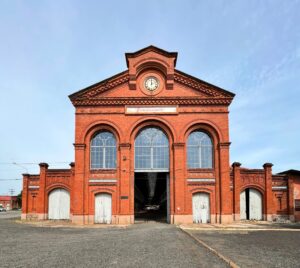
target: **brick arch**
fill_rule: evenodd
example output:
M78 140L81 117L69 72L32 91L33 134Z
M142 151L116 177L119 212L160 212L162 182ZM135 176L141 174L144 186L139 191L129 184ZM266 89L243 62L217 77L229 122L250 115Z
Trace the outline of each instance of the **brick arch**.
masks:
M200 192L205 193L212 194L212 190L208 188L202 187L198 187L196 188L190 190L190 191L192 194L193 195L197 193L202 193Z
M122 131L120 130L118 126L111 122L106 120L102 120L93 123L88 126L87 127L83 135L82 135L85 144L89 144L93 136L98 132L102 130L106 130L112 132L116 138L118 144L120 141L121 137L123 137Z
M240 188L240 192L241 194L244 190L249 189L251 188L256 190L259 191L262 196L263 197L264 197L265 191L265 189L259 185L255 184L248 184L243 186Z
M71 199L72 199L71 195L72 195L70 187L61 183L58 183L51 185L47 187L45 193L45 213L47 214L47 218L48 218L49 200L49 194L54 190L59 189L63 189L69 192L70 197L70 214L72 214L72 204L71 206L72 201Z
M190 133L198 129L204 131L211 137L214 144L215 145L216 145L221 141L223 140L223 137L221 132L217 126L213 123L209 121L205 120L196 120L189 123L183 128L185 130L181 133L180 137L180 141L185 143Z
M189 136L193 131L198 130L202 131L207 134L210 138L212 142L212 167L214 170L218 166L219 158L219 154L218 145L220 141L220 134L218 128L214 125L209 124L205 121L195 121L197 122L192 122L186 126L182 140L183 144L187 144L187 140ZM186 166L187 168L187 146L185 146Z
M111 194L115 192L113 189L107 188L97 188L93 190L92 189L92 193L95 195L103 193Z
M176 141L175 140L175 133L176 133L173 127L165 120L161 118L157 117L146 117L148 118L143 118L139 120L131 127L131 131L127 132L130 136L126 138L130 141L133 146L136 137L139 132L140 131L144 128L153 126L162 129L167 136L171 147L172 142Z
M61 188L67 191L71 194L71 190L70 187L62 183L56 183L54 184L53 184L47 187L46 190L46 195L49 196L50 192L56 189L60 189Z

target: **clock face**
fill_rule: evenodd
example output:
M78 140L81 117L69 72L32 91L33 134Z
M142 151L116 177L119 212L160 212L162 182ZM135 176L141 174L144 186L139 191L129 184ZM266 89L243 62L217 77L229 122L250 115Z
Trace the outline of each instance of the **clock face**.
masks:
M156 90L159 86L159 80L155 77L153 76L149 76L151 77L147 77L145 80L144 84L146 89L150 91L152 91Z

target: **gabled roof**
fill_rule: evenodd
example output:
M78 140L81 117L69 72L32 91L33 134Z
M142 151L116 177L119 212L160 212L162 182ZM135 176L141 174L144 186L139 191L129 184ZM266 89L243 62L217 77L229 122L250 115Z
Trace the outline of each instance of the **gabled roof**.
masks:
M300 175L300 170L291 169L289 170L288 170L277 173L278 174L287 175L285 174Z
M231 92L219 87L209 83L205 81L191 75L185 73L176 69L175 71L180 74L195 81L196 82L198 82L205 86L210 87L213 89L220 91L224 93L224 95L228 95L228 97L234 97L235 95L235 94Z
M176 96L172 97L178 99L177 104L188 104L197 105L201 104L214 105L212 104L221 105L229 105L235 95L235 94L231 92L197 78L176 69L175 68L172 77L176 83L179 83L200 93L202 97L196 95L192 97L184 96L180 97ZM68 96L74 105L108 105L109 102L112 106L113 101L108 98L110 96L102 96L102 93L126 83L130 83L131 75L128 69L124 71L106 79L80 90ZM151 45L133 53L125 53L127 62L129 58L138 56L144 53L151 51L171 58L176 61L177 56L177 52L168 52L166 51ZM113 98L121 105L125 103L129 103L129 99L125 102L126 95ZM165 97L165 103L174 101L170 95L169 97ZM131 97L131 101L137 101L138 96L134 97ZM159 100L159 95L154 99ZM123 99L124 100L117 101L117 99ZM107 104L104 103L108 100ZM150 97L144 97L148 99Z
M77 96L81 96L82 95L86 92L93 89L101 86L106 84L108 82L117 78L118 78L123 75L128 73L128 70L126 70L124 71L119 73L103 80L89 86L71 94L68 97L72 100L76 98Z
M143 48L135 52L129 53L125 53L127 67L129 67L129 63L128 58L136 57L143 54L148 52L153 51L157 53L165 56L168 57L172 58L173 57L175 58L174 65L175 67L176 65L177 57L178 53L176 52L169 52L152 45L149 46L144 48Z

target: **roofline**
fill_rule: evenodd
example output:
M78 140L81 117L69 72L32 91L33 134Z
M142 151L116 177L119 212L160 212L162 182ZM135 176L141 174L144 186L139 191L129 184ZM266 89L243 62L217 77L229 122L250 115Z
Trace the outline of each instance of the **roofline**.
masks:
M227 90L224 89L212 84L198 78L194 76L188 74L184 72L177 69L175 69L175 72L177 72L182 75L189 77L189 78L197 80L199 82L206 84L207 86L211 86L229 95L231 95L231 97L235 97L236 94Z
M126 52L125 55L127 67L129 67L128 57L129 58L134 57L140 54L146 53L149 50L154 50L159 53L168 57L175 57L174 66L176 66L177 59L178 53L179 52L169 52L167 51L152 45L145 47L135 52Z
M289 169L289 170L284 171L277 173L278 175L293 174L300 175L300 170Z
M73 93L68 96L71 101L72 101L73 98L81 94L90 89L103 83L105 83L112 79L117 78L119 76L124 74L128 72L128 69L112 76L101 81L91 85L87 87Z

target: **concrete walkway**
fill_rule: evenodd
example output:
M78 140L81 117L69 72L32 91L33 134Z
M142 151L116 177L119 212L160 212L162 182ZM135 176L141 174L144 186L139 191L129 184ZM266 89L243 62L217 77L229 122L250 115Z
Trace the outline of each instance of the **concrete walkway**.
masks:
M186 230L201 230L205 231L222 230L234 230L261 231L259 230L266 231L268 230L273 231L300 231L300 223L278 223L263 221L243 221L239 222L235 222L230 224L185 224L179 225L180 228Z

